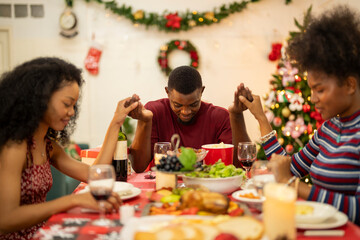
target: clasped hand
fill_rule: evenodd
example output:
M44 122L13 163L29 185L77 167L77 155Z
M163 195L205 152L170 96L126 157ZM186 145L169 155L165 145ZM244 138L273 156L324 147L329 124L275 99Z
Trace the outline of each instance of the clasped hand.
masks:
M234 94L234 101L232 105L228 109L230 113L239 114L240 114L247 109L248 109L248 107L240 101L239 97L242 96L249 100L251 102L253 99L251 92L246 86L246 89L243 83L241 83L237 88Z

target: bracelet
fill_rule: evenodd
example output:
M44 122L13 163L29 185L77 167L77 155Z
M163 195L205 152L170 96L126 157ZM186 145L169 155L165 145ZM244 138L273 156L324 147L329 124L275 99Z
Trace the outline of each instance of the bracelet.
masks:
M288 186L292 184L297 178L298 177L294 176L290 178L286 184Z
M264 136L260 137L260 141L261 143L265 143L267 141L271 138L275 136L276 135L276 131L274 130L272 130L272 131Z

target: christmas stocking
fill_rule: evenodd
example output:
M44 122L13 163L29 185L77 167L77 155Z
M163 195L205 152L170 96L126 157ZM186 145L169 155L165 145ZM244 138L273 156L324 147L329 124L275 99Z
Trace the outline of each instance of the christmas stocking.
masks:
M87 56L85 60L85 67L89 72L89 73L93 75L97 75L99 70L99 62L102 52L102 46L99 44L95 42L94 42L90 48L88 52Z

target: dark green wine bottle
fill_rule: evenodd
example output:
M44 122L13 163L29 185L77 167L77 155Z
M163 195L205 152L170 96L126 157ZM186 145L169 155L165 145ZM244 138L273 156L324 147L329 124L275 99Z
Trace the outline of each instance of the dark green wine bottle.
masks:
M113 166L115 170L116 180L117 181L122 181L126 182L127 180L128 170L128 166L127 145L127 138L126 134L122 132L122 128L120 128L120 130L118 134L118 139L113 158L112 163Z

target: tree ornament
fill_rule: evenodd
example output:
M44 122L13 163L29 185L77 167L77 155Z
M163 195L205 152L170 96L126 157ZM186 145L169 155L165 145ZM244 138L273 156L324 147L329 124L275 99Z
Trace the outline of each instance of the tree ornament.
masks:
M294 153L293 152L294 150L294 146L290 144L289 144L287 145L286 145L285 149L288 154Z
M274 120L274 116L275 117L273 112L271 111L267 111L266 110L265 115L269 123L270 123Z
M283 138L279 138L278 141L280 145L283 145L284 143L284 139Z
M295 120L297 121L290 121L286 122L285 128L283 130L283 134L286 136L290 136L293 138L298 138L303 134L306 129L307 131L307 126L305 125L304 120L302 117L299 117Z
M307 131L310 135L313 131L313 126L309 123L307 127Z
M290 122L291 121L294 121L295 119L295 115L293 114L292 113L289 117Z
M264 93L263 99L266 100L269 98L269 94L267 92L265 95Z
M279 91L281 90L279 90L278 89L276 98L277 102L282 103L288 103L292 97L292 96L294 93L293 89L291 88L283 90Z
M304 99L298 94L293 94L290 100L290 104L289 107L291 111L301 111L303 109L303 105L302 105L304 101Z
M295 82L295 78L294 76L298 73L298 69L297 68L292 66L290 62L286 61L284 64L284 67L281 67L278 71L281 76L282 74L282 84L285 88L286 87L290 85L294 82Z
M284 107L281 112L282 112L282 115L286 118L288 118L290 116L291 112L289 109L290 108Z
M276 102L276 91L271 91L269 94L267 99L265 100L264 105L269 108Z
M275 117L273 121L274 126L278 127L281 126L282 122L282 119L279 117Z
M199 64L199 57L196 49L190 41L184 40L172 40L165 45L160 48L160 51L158 57L158 63L162 71L167 75L172 71L172 70L171 66L170 68L168 62L168 57L171 52L175 50L182 50L188 52L190 56L190 66L195 67L193 68L198 68Z
M310 112L311 106L307 103L306 103L301 107L303 108L303 112L306 113Z

